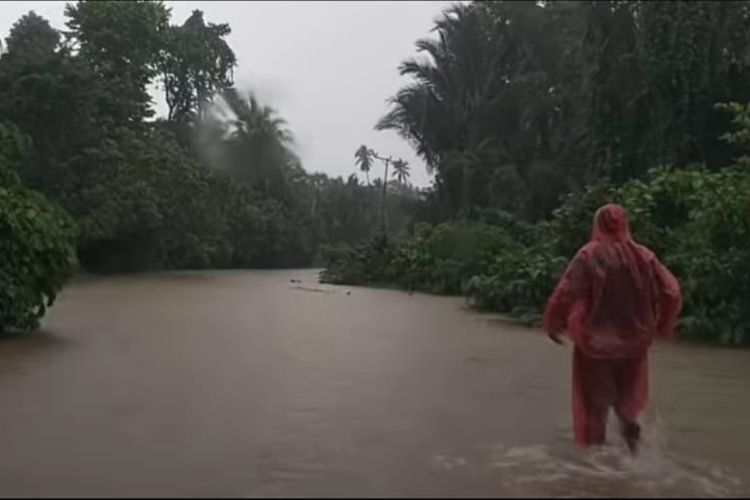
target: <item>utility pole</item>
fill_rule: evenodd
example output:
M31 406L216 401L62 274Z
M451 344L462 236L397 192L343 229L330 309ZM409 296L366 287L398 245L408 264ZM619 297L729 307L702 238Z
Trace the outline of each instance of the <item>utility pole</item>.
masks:
M383 185L382 189L381 204L381 212L380 217L381 231L384 237L386 234L387 225L386 220L386 197L387 193L388 173L388 169L389 165L393 160L391 156L387 157L381 157L377 153L372 156L384 162L385 166Z

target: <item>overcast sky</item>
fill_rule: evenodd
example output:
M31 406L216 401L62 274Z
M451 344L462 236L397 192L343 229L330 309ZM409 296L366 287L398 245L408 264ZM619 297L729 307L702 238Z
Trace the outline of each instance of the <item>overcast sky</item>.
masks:
M203 9L207 22L228 22L233 30L228 41L239 59L234 78L239 86L252 88L263 101L274 106L287 121L296 138L298 151L307 171L322 171L332 175L348 175L354 170L353 151L363 143L385 154L405 158L412 167L412 181L417 185L427 185L430 181L423 164L405 141L392 132L377 132L372 127L387 109L386 101L406 80L398 76L397 67L402 60L415 54L414 41L428 35L434 20L451 2L425 1L278 1L218 2L181 1L167 3L172 10L172 24L181 24L194 9ZM0 35L4 40L13 22L31 9L49 20L55 29L64 27L64 2L4 2L0 3ZM156 91L155 102L160 113L164 108L162 94Z

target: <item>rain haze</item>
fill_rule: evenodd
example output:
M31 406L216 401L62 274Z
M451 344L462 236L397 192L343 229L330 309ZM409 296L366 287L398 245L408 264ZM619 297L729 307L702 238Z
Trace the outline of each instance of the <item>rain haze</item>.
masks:
M750 1L599 2L505 1L262 1L65 0L0 3L0 497L435 498L750 498L750 419L750 224Z
M194 9L204 10L207 22L231 24L232 32L228 40L238 59L234 82L242 89L252 89L263 102L276 108L295 136L296 146L307 171L347 176L355 170L353 153L360 144L365 144L387 155L404 158L412 167L411 183L418 186L429 185L430 177L410 146L393 131L374 131L374 125L387 109L387 98L395 93L404 80L398 73L398 64L415 53L415 41L430 34L434 19L453 2L422 1L376 2L261 2L166 2L172 12L172 23L181 24ZM4 40L13 23L30 10L48 19L55 28L64 29L64 2L4 2L0 14L0 33ZM165 109L162 95L157 90L154 95L157 112L161 114Z

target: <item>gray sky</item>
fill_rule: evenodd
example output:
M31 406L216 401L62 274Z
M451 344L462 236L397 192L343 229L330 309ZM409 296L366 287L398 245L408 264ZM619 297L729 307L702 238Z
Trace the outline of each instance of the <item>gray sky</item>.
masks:
M422 161L417 158L410 146L393 132L376 132L372 127L387 109L386 101L406 80L398 75L397 66L403 59L415 55L414 41L428 35L434 20L451 2L429 1L247 1L219 2L180 1L167 3L172 10L172 24L181 24L194 9L203 9L207 22L228 22L233 30L228 41L239 59L234 78L240 88L253 88L261 100L274 106L287 121L296 138L298 151L307 170L347 176L354 171L353 153L362 142L384 154L405 158L412 167L412 183L424 186L430 182ZM49 20L55 29L64 27L64 2L34 2L2 2L0 9L0 35L4 40L13 22L31 9ZM161 92L155 92L157 111L165 109Z

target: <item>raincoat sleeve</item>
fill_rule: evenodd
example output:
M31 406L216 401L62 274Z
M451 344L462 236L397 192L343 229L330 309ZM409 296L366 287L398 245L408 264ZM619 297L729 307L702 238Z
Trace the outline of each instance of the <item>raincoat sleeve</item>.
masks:
M657 258L653 258L652 264L658 292L657 297L659 302L656 304L658 317L657 330L658 337L668 337L673 335L676 322L682 308L682 297L679 282L671 272Z
M565 330L570 312L572 307L578 300L586 298L589 294L591 285L588 258L588 253L584 248L576 255L567 268L554 291L548 300L543 319L543 327L550 334L558 334Z

